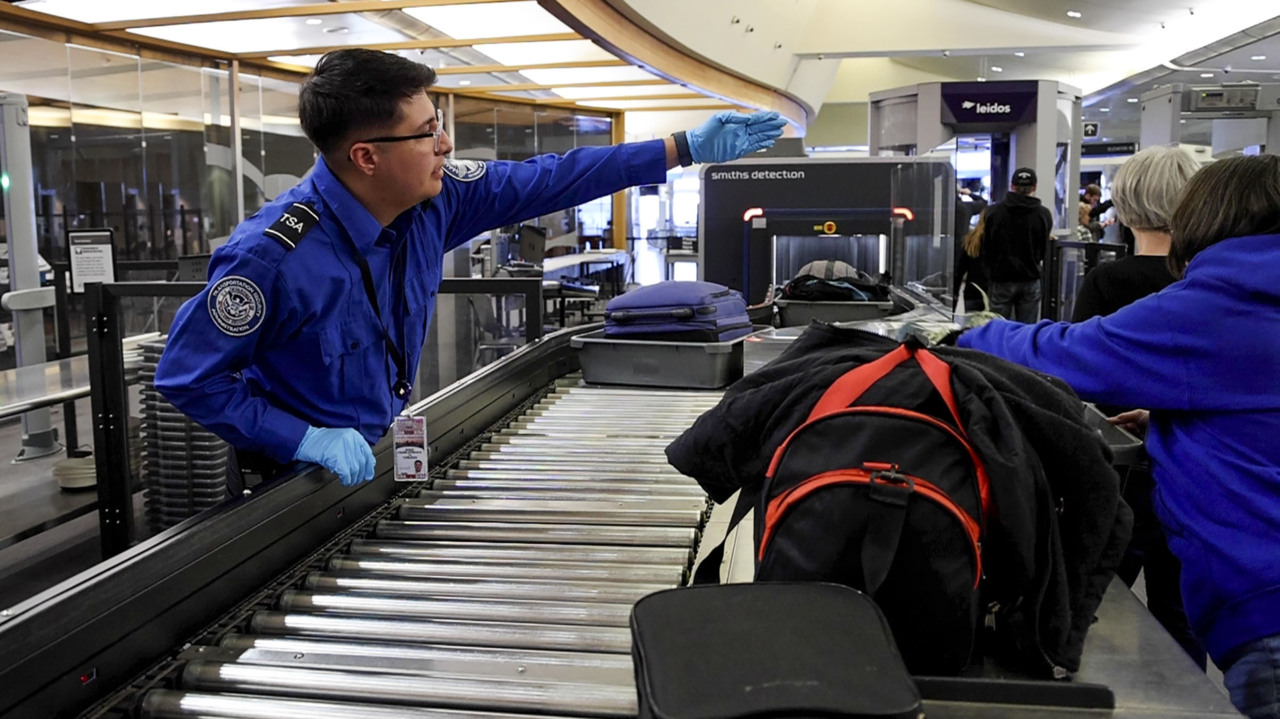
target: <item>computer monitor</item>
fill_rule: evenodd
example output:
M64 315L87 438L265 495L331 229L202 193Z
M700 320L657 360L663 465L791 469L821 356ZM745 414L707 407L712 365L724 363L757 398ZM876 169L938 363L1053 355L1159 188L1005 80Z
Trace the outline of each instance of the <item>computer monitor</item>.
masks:
M532 225L524 224L519 227L517 234L520 259L531 264L540 265L545 258L547 234L546 230Z

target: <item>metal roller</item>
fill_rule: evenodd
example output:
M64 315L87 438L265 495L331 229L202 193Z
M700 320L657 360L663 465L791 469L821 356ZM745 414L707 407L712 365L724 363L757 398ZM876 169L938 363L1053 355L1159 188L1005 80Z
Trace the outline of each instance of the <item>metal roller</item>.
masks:
M424 619L452 619L482 621L502 621L516 623L627 627L631 605L614 604L536 601L524 601L508 599L467 599L451 598L444 600L384 597L354 593L330 593L289 590L280 595L279 606L282 611L324 612L348 615Z
M701 524L705 512L694 509L665 509L640 507L641 502L630 502L625 506L610 502L562 502L564 507L530 506L532 502L513 502L508 506L499 505L453 506L429 503L413 499L404 501L399 510L399 518L409 521L542 523L584 525L695 527ZM543 505L550 502L538 502Z
M432 490L460 494L472 491L499 490L515 490L529 492L572 492L589 486L592 492L603 493L618 493L641 497L658 496L707 497L706 492L696 485L666 482L658 484L641 479L622 479L614 478L598 479L587 477L548 479L535 476L530 479L438 479L432 482Z
M633 418L611 422L602 417L587 417L577 416L566 413L562 415L523 418L512 421L508 426L514 428L529 428L552 427L588 430L600 429L602 425L632 431L644 430L659 433L660 436L677 436L685 429L666 418L658 417L649 419Z
M619 450L624 453L642 451L648 453L659 453L670 443L666 439L591 438L579 438L568 432L562 436L551 436L543 434L525 434L504 431L492 437L493 443L543 447L558 447L563 448L571 445L581 449L596 449L600 456L609 456L610 450Z
M559 719L550 715L504 714L476 711L375 706L339 702L296 700L168 690L152 690L143 700L141 710L142 719L316 719L322 717L329 719Z
M257 633L280 635L320 636L347 639L470 646L603 652L624 654L630 652L631 638L629 629L609 627L574 627L562 625L504 623L493 622L384 619L273 611L259 611L252 616L251 627Z
M457 470L500 470L517 468L533 472L541 472L600 473L602 469L599 462L580 461L576 462L568 461L537 460L526 457L500 455L489 459L460 461L457 466ZM610 473L624 475L636 473L643 473L664 476L683 476L675 469L665 465L647 464L639 466L612 466L607 468Z
M358 539L351 542L349 553L355 555L436 559L453 558L460 561L518 561L541 560L623 564L684 565L692 558L690 550L677 548L584 546L541 544L501 544L454 542L392 542Z
M566 447L564 452L552 452L538 448L522 448L509 445L497 445L489 443L483 445L481 450L474 452L470 455L472 460L490 461L553 461L557 458L563 458L566 464L583 463L590 463L591 460L583 456L586 452L575 451L575 447ZM665 456L648 453L632 453L627 456L626 462L634 464L656 465L662 468L671 469ZM611 453L610 460L615 457Z
M596 581L677 585L683 580L684 567L643 565L607 565L587 563L543 561L537 562L480 564L470 560L451 561L419 561L407 558L388 559L376 558L348 558L336 557L329 562L330 571L426 578L476 578L533 579L552 577L582 581Z
M402 578L364 574L313 572L307 576L305 583L310 590L364 592L387 596L491 598L504 599L597 602L631 604L646 595L670 587L666 584L614 583L573 581L545 577L537 580L472 579L460 578Z
M595 525L591 526L529 523L409 521L381 520L376 524L375 535L382 539L476 541L641 546L691 547L698 533L692 528L648 526L644 527Z
M634 677L631 656L621 654L469 647L344 642L301 638L232 635L225 638L218 647L192 647L184 651L183 658L308 668L415 674L427 672L497 678L584 683L626 684Z
M565 428L556 430L521 429L507 428L496 434L492 440L496 442L508 442L514 444L524 444L543 445L553 442L563 445L571 444L588 447L599 447L606 450L611 447L627 450L642 449L646 451L661 451L670 443L671 437L659 437L634 436L625 431L602 431L594 433Z
M578 488L561 488L554 491L524 488L504 489L500 488L472 489L447 488L436 490L421 490L416 498L433 504L450 503L457 505L464 503L481 504L494 501L534 501L625 502L629 503L658 500L674 504L680 501L689 502L689 507L706 509L707 501L705 494L666 492L661 487L652 487L646 492L630 492L593 488L587 483L582 483Z
M586 510L595 507L605 510L643 510L647 512L680 512L689 509L699 512L707 511L708 501L706 495L664 496L639 496L617 493L602 493L592 490L588 481L577 489L550 493L546 491L496 490L472 490L450 491L427 489L418 492L416 498L404 499L403 507L478 507L497 509L507 508L562 509L570 506ZM660 489L660 485L654 485L654 489Z
M485 442L473 457L498 455L504 458L514 456L568 457L574 460L582 460L589 456L598 459L602 455L598 447L581 447L569 444L558 446L543 444L537 445ZM649 449L628 450L623 447L609 453L609 459L614 462L638 462L667 465L666 457Z
M590 684L496 681L449 677L431 681L406 681L404 676L202 662L191 662L184 671L181 679L184 688L239 693L265 693L279 696L364 701L376 703L448 708L513 709L528 711L558 711L604 717L634 717L637 710L634 688Z
M698 487L697 483L692 479L677 473L658 472L649 467L611 467L603 466L592 469L553 469L537 470L521 466L516 462L514 467L495 469L464 469L448 470L445 475L446 479L508 480L529 480L533 479L552 480L614 480L641 481L652 484L667 484L688 487Z

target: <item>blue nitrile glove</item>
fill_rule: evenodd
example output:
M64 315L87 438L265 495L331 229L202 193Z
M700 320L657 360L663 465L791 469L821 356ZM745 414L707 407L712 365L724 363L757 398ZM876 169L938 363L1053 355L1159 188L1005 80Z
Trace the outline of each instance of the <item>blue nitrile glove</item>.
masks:
M375 460L369 445L358 431L349 428L337 429L310 427L305 434L294 456L295 460L318 464L338 475L343 486L351 486L373 479L375 471Z
M695 163L716 163L727 162L757 151L773 146L775 140L780 137L786 122L777 112L757 112L749 115L736 112L727 111L717 113L699 127L686 132L690 153Z

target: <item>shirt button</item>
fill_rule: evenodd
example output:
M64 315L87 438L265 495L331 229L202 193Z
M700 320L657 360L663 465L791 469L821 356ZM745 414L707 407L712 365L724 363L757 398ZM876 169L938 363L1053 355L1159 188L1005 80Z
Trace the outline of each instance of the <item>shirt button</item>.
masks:
M354 341L350 343L350 348L351 350L355 350L359 348L359 343L355 341Z

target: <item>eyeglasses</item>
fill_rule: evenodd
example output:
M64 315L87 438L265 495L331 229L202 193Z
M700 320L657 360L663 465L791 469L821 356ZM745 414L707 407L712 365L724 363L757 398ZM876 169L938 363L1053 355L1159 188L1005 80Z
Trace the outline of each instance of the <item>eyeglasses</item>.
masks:
M441 146L441 137L444 133L443 128L443 121L442 110L436 109L437 130L409 135L389 136L377 137L359 141L357 142L372 143L388 143L409 141L428 138L434 138L434 152L439 153Z

